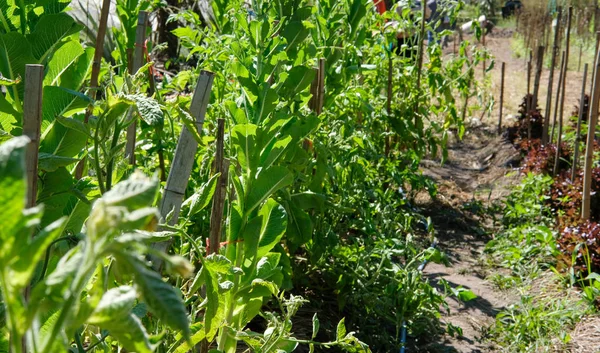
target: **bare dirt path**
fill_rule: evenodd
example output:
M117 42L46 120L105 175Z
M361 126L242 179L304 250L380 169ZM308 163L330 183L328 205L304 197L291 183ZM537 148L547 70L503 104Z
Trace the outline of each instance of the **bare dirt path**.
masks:
M495 111L477 126L468 127L463 141L449 146L449 160L444 166L440 166L439 161L426 160L422 162L423 173L436 181L439 186L439 193L435 200L425 197L418 204L435 224L440 249L449 256L452 267L429 263L424 272L434 284L443 278L452 286L461 286L474 292L478 298L465 304L449 299L450 313L442 317L442 322L461 327L463 331L462 337L445 336L433 343L419 345L422 352L494 352L494 347L481 339L487 328L494 322L496 314L506 306L518 300L517 294L498 290L488 281L482 255L486 244L492 238L495 227L492 220L478 211L483 207L506 198L512 186L518 182L519 177L514 168L518 163L519 157L517 152L509 142L496 135L498 108L496 104ZM491 90L497 102L500 95L500 62L506 62L504 114L504 128L515 122L509 118L517 113L518 106L526 92L526 62L521 58L516 58L511 48L511 30L495 30L486 40L487 47L496 58L496 67L491 74ZM565 104L565 117L569 114L578 103L582 73L568 70L568 80ZM540 108L545 109L548 77L548 69L544 68L541 81L539 98ZM558 75L555 72L555 89Z

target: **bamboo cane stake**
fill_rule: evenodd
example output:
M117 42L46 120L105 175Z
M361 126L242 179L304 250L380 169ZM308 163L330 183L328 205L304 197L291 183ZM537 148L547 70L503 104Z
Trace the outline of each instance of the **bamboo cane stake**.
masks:
M499 113L498 131L498 135L500 135L502 131L503 108L504 91L505 67L505 62L502 62L501 69L501 79L500 92Z
M25 80L25 86L23 108L23 135L28 136L30 140L26 150L27 195L27 200L26 204L28 208L36 206L38 163L38 154L40 138L40 132L42 117L42 94L44 67L43 65L31 65L26 65Z
M106 34L107 24L110 8L111 0L103 0L100 18L98 25L98 29L95 46L94 56L92 66L89 91L93 99L96 99L98 87L98 80L103 52L104 42ZM85 167L86 159L85 155L76 167L75 176L76 179L81 179ZM87 124L92 113L92 107L90 106L86 111L84 119L84 123Z
M29 137L30 141L26 148L26 173L27 179L26 202L26 207L31 208L36 205L37 193L38 161L40 137L40 133L42 118L42 106L44 66L35 64L26 64L23 109L23 135ZM24 294L26 302L28 300L32 288L28 285L25 289ZM24 336L21 342L22 351L27 353L27 342Z
M146 35L146 29L148 21L148 13L145 11L140 11L138 15L138 21L136 31L136 39L134 51L133 66L133 75L143 66L144 58L144 51ZM125 149L125 157L127 158L130 165L135 165L135 153L136 133L137 119L133 117L133 122L127 127L127 141ZM133 115L133 111L131 108L128 113L129 119Z
M589 116L588 121L588 128L587 141L585 155L585 162L582 207L582 220L588 220L590 216L591 176L593 161L593 147L595 139L595 131L598 120L598 103L600 99L600 72L599 68L600 64L599 60L599 52L597 52L594 72L593 85L593 91L591 99Z
M544 47L539 45L536 60L537 58L536 69L536 73L534 81L534 87L531 106L531 110L535 110L537 106L537 102L540 82L543 65ZM531 131L530 114L527 114L528 138L531 139Z
M572 167L571 177L571 181L574 181L576 172L579 162L579 149L581 138L581 125L583 117L584 108L584 104L586 89L586 83L588 67L587 62L584 66L583 80L580 99L580 104L578 118L576 133L576 136L574 144L574 155Z
M482 31L482 44L484 50L486 47L486 40L485 27ZM482 72L485 77L486 69L486 63L485 56L482 62L483 66L483 72Z
M160 207L161 216L164 220L172 211L172 215L168 222L171 225L176 224L187 186L193 166L198 145L197 141L187 127L183 127L177 146L161 202ZM202 70L192 98L190 112L195 119L196 128L198 133L201 133L207 108L210 98L214 73ZM155 244L155 248L161 251L165 251L172 241L168 241ZM162 260L153 257L153 268L160 269L162 265Z
M418 38L419 38L418 46L417 71L417 77L416 84L417 92L420 92L421 80L421 72L423 65L424 50L423 45L425 34L426 11L425 8L427 6L424 1L421 2L422 12L421 21L419 34ZM415 105L415 112L419 108Z
M559 39L560 29L560 25L562 14L562 7L558 6L557 9L557 25L555 29L554 38L553 49L551 55L551 63L548 82L548 91L546 99L546 106L544 112L545 117L544 118L543 130L542 139L542 144L546 144L549 139L548 134L549 130L550 114L552 102L552 92L553 86L554 70L556 62L556 58L558 54L560 42Z
M562 92L563 73L565 58L565 53L563 50L561 57L561 61L559 73L559 80L556 93L557 101L558 102L560 101ZM551 134L550 134L548 142L552 144L554 137L556 122L557 121L559 104L557 103L554 108L554 113L553 117Z

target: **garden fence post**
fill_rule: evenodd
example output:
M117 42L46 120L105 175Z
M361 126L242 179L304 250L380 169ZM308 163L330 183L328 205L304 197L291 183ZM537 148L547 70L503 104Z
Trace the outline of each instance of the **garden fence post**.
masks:
M600 72L599 68L600 64L598 52L597 51L593 81L593 88L589 110L588 127L587 141L585 155L585 164L583 190L582 211L581 216L583 220L588 220L590 216L591 176L593 161L593 149L595 138L595 132L598 119L598 103L600 99Z
M558 54L560 42L559 39L560 25L562 14L562 7L558 6L557 9L557 25L555 29L554 38L553 48L551 54L551 62L549 75L548 82L548 88L546 100L546 104L544 112L544 118L542 138L542 144L544 145L548 143L549 137L548 135L549 131L550 115L552 100L552 92L553 86L554 70L556 62L556 58Z
M505 69L505 62L502 62L501 69L501 75L500 92L499 113L498 131L498 135L502 134L502 129L503 109L504 89Z
M98 87L98 80L103 54L104 42L106 34L108 17L110 9L111 0L103 0L95 45L91 74L89 90L91 94L92 99L96 99ZM76 167L75 176L77 180L81 179L85 167L86 159L85 155ZM90 106L86 111L84 118L84 124L87 124L92 113L92 107Z
M588 67L588 63L584 64L583 79L580 100L578 119L576 132L576 136L574 144L574 154L571 175L571 181L573 182L575 179L576 171L578 167L579 161L579 149L581 138L581 124L583 119L584 109L584 104L586 89L586 83Z
M146 29L148 21L148 12L144 11L139 11L136 33L136 37L133 60L132 70L131 74L133 75L143 66L144 58L144 51L146 35ZM137 118L133 117L133 122L127 127L127 140L125 150L125 157L127 158L130 165L135 165L135 152L136 134ZM131 119L133 115L133 109L130 108L128 112L128 118Z
M527 92L525 100L525 114L529 114L531 107L531 96L530 98L531 90L531 79L532 63L530 59L527 63Z
M195 155L197 151L198 143L191 132L185 127L183 127L176 148L175 153L160 205L160 211L161 217L171 225L176 224L184 197L195 159ZM201 134L205 116L210 97L214 74L203 70L200 74L192 99L190 110L191 115L195 118L195 125L198 133ZM155 248L161 251L165 251L172 241L168 241L155 244ZM162 264L161 259L153 258L153 267L159 270ZM171 217L168 221L166 218L172 211Z
M537 102L540 82L543 65L544 47L539 45L536 60L537 58L536 69L536 73L534 81L534 87L532 100L531 107L532 110L536 110L537 106ZM529 112L526 114L527 118L528 134L528 138L531 139L531 131L530 116Z
M573 9L571 5L568 9L567 22L567 33L566 38L565 57L564 68L562 74L562 94L560 102L560 107L559 122L557 139L556 154L555 163L553 171L553 177L558 173L558 169L560 157L562 137L563 128L564 106L565 98L567 73L568 69L568 64L570 44L570 34L572 17Z
M548 142L552 143L554 136L555 128L558 115L558 111L560 98L562 93L563 71L564 66L565 54L564 49L561 56L561 59L559 73L559 80L556 94L557 102L554 107L554 111L552 123L552 127L551 134L550 134Z
M44 65L27 64L25 74L23 112L23 135L27 136L31 139L26 150L27 195L26 203L27 207L32 207L36 206L37 186L38 162L38 154L40 138L40 132L42 117L42 93L44 69Z
M597 59L598 53L600 49L600 31L596 32L595 54L594 55L594 67L592 67L592 74L590 82L591 87L590 88L590 99L591 97L591 96L593 88L593 83L594 85L593 79L595 76L595 72L596 66L595 68L595 63Z

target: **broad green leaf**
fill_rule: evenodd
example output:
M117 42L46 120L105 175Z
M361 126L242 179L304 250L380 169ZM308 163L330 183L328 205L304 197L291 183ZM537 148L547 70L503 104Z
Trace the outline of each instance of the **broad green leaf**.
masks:
M256 255L257 259L262 257L272 250L275 245L280 241L287 227L287 214L282 206L273 199L269 199L259 211L259 217L262 217L262 223L259 237L258 250Z
M185 200L182 204L182 211L187 210L187 216L188 218L196 214L202 210L209 205L213 197L220 174L215 174L205 183L201 186L199 191L195 193L189 198Z
M288 214L289 218L286 236L287 241L295 245L295 246L299 246L306 243L312 239L313 228L313 224L311 219L309 215L303 210L295 206L291 206L288 210Z
M63 117L73 115L74 113L81 112L92 102L89 97L79 92L62 87L56 86L45 86L43 89L42 123L41 130L44 135L48 134L47 130L51 123L58 117Z
M158 103L155 99L139 94L129 96L135 103L138 111L141 117L148 125L156 127L161 127L164 123L164 115Z
M110 335L116 338L127 350L139 353L150 353L154 352L154 346L150 343L148 335L139 318L131 313L123 318L105 323L99 326L108 330L109 330Z
M13 32L4 34L0 34L0 73L6 78L14 80L18 77L25 77L25 70L26 64L33 64L38 62L33 55L32 48L28 40L21 33ZM9 90L10 95L18 102L22 102L24 86L22 81L20 84L11 86Z
M129 286L121 286L119 287L113 288L104 293L100 301L87 321L89 323L99 325L110 323L117 320L125 319L130 313L135 304L137 294L134 288Z
M8 238L14 236L15 227L19 222L22 217L22 212L25 206L26 190L25 157L25 153L26 147L29 142L29 138L25 137L16 137L0 145L0 191L0 205L2 205L2 212L0 212L0 240L4 241Z
M292 140L291 135L281 139L273 139L273 142L267 146L261 154L260 161L260 166L263 168L267 168L273 165L279 158L283 153L289 144Z
M268 83L263 82L260 86L260 94L256 103L255 111L256 113L254 122L259 123L265 120L273 111L278 101L279 97L275 89L271 88Z
M59 47L52 56L47 65L43 83L44 86L57 85L61 77L76 61L84 52L82 45L77 40L69 40Z
M316 71L315 69L304 66L295 66L288 72L288 76L281 87L278 89L278 93L283 97L292 98L310 86L315 77Z
M237 151L238 156L237 157L238 161L243 169L247 171L255 170L257 167L260 149L256 146L257 136L257 126L253 124L242 124L235 126L232 130L232 140Z
M81 89L85 81L91 70L95 48L91 47L84 48L84 53L77 58L74 64L68 67L66 71L61 75L60 82L60 86L69 89L77 91Z
M42 16L31 33L26 37L32 45L32 52L38 63L45 65L47 61L66 37L79 32L84 26L77 24L75 20L65 13L58 14L49 14Z
M34 271L38 263L41 259L49 245L63 233L66 222L66 218L61 218L48 226L38 233L28 245L22 249L18 249L18 254L9 266L10 270L10 282L14 288L24 288L30 281Z
M160 275L147 267L143 262L131 255L120 251L117 256L118 261L125 265L134 275L134 282L137 286L150 311L169 326L182 332L187 339L190 335L190 330L187 316L187 312L179 292L172 286L164 281Z
M293 175L285 167L279 166L274 166L264 169L259 172L246 197L244 214L248 215L256 208L260 206L266 199L282 188L289 185L293 182Z
M15 110L12 104L7 101L6 97L2 94L0 94L0 128L9 133L10 133L16 125L19 125L18 122L22 121L22 114Z
M158 190L158 182L156 178L150 179L143 175L143 173L136 171L130 178L117 184L109 191L105 193L101 199L107 206L122 206L131 211L143 207L151 206L156 197Z
M60 156L56 156L43 152L39 154L38 162L38 166L39 170L44 171L52 172L56 170L61 167L65 167L74 163L79 159Z
M92 136L87 125L82 121L75 118L65 118L60 116L56 116L56 121L60 124L68 128L76 131L86 135L88 138L92 138Z

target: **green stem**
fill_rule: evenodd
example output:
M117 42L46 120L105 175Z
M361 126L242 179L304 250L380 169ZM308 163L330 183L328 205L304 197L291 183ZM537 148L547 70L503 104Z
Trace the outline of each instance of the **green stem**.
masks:
M103 182L102 174L102 170L100 165L99 154L99 149L100 149L98 136L100 128L100 118L97 123L97 125L94 136L94 152L95 166L98 182L99 187L102 195L103 194L104 194L106 190L105 190Z
M76 275L72 285L69 291L69 296L60 310L60 314L53 326L51 332L43 346L42 352L51 352L54 341L59 335L68 317L71 313L72 308L74 308L76 300L78 299L83 289L87 282L87 275L90 269L93 269L95 258L93 249L91 244L87 243L85 247L84 258L87 262L82 265Z
M107 173L106 190L109 191L112 186L112 177L115 158L113 154L114 150L118 144L118 140L120 132L120 128L117 120L116 119L114 129L113 136L109 153L110 153L110 159L107 166Z
M27 16L26 11L27 11L24 0L20 0L19 2L20 12L20 17L22 34L24 35L28 34L26 33L27 25Z
M6 304L6 315L10 324L10 335L11 353L22 353L22 337L20 333L18 328L19 326L15 316L10 310L15 306L10 304L19 300L12 295L11 294L11 290L9 287L6 279L9 278L7 272L6 274L6 269L2 269L2 280L0 281L0 285Z

